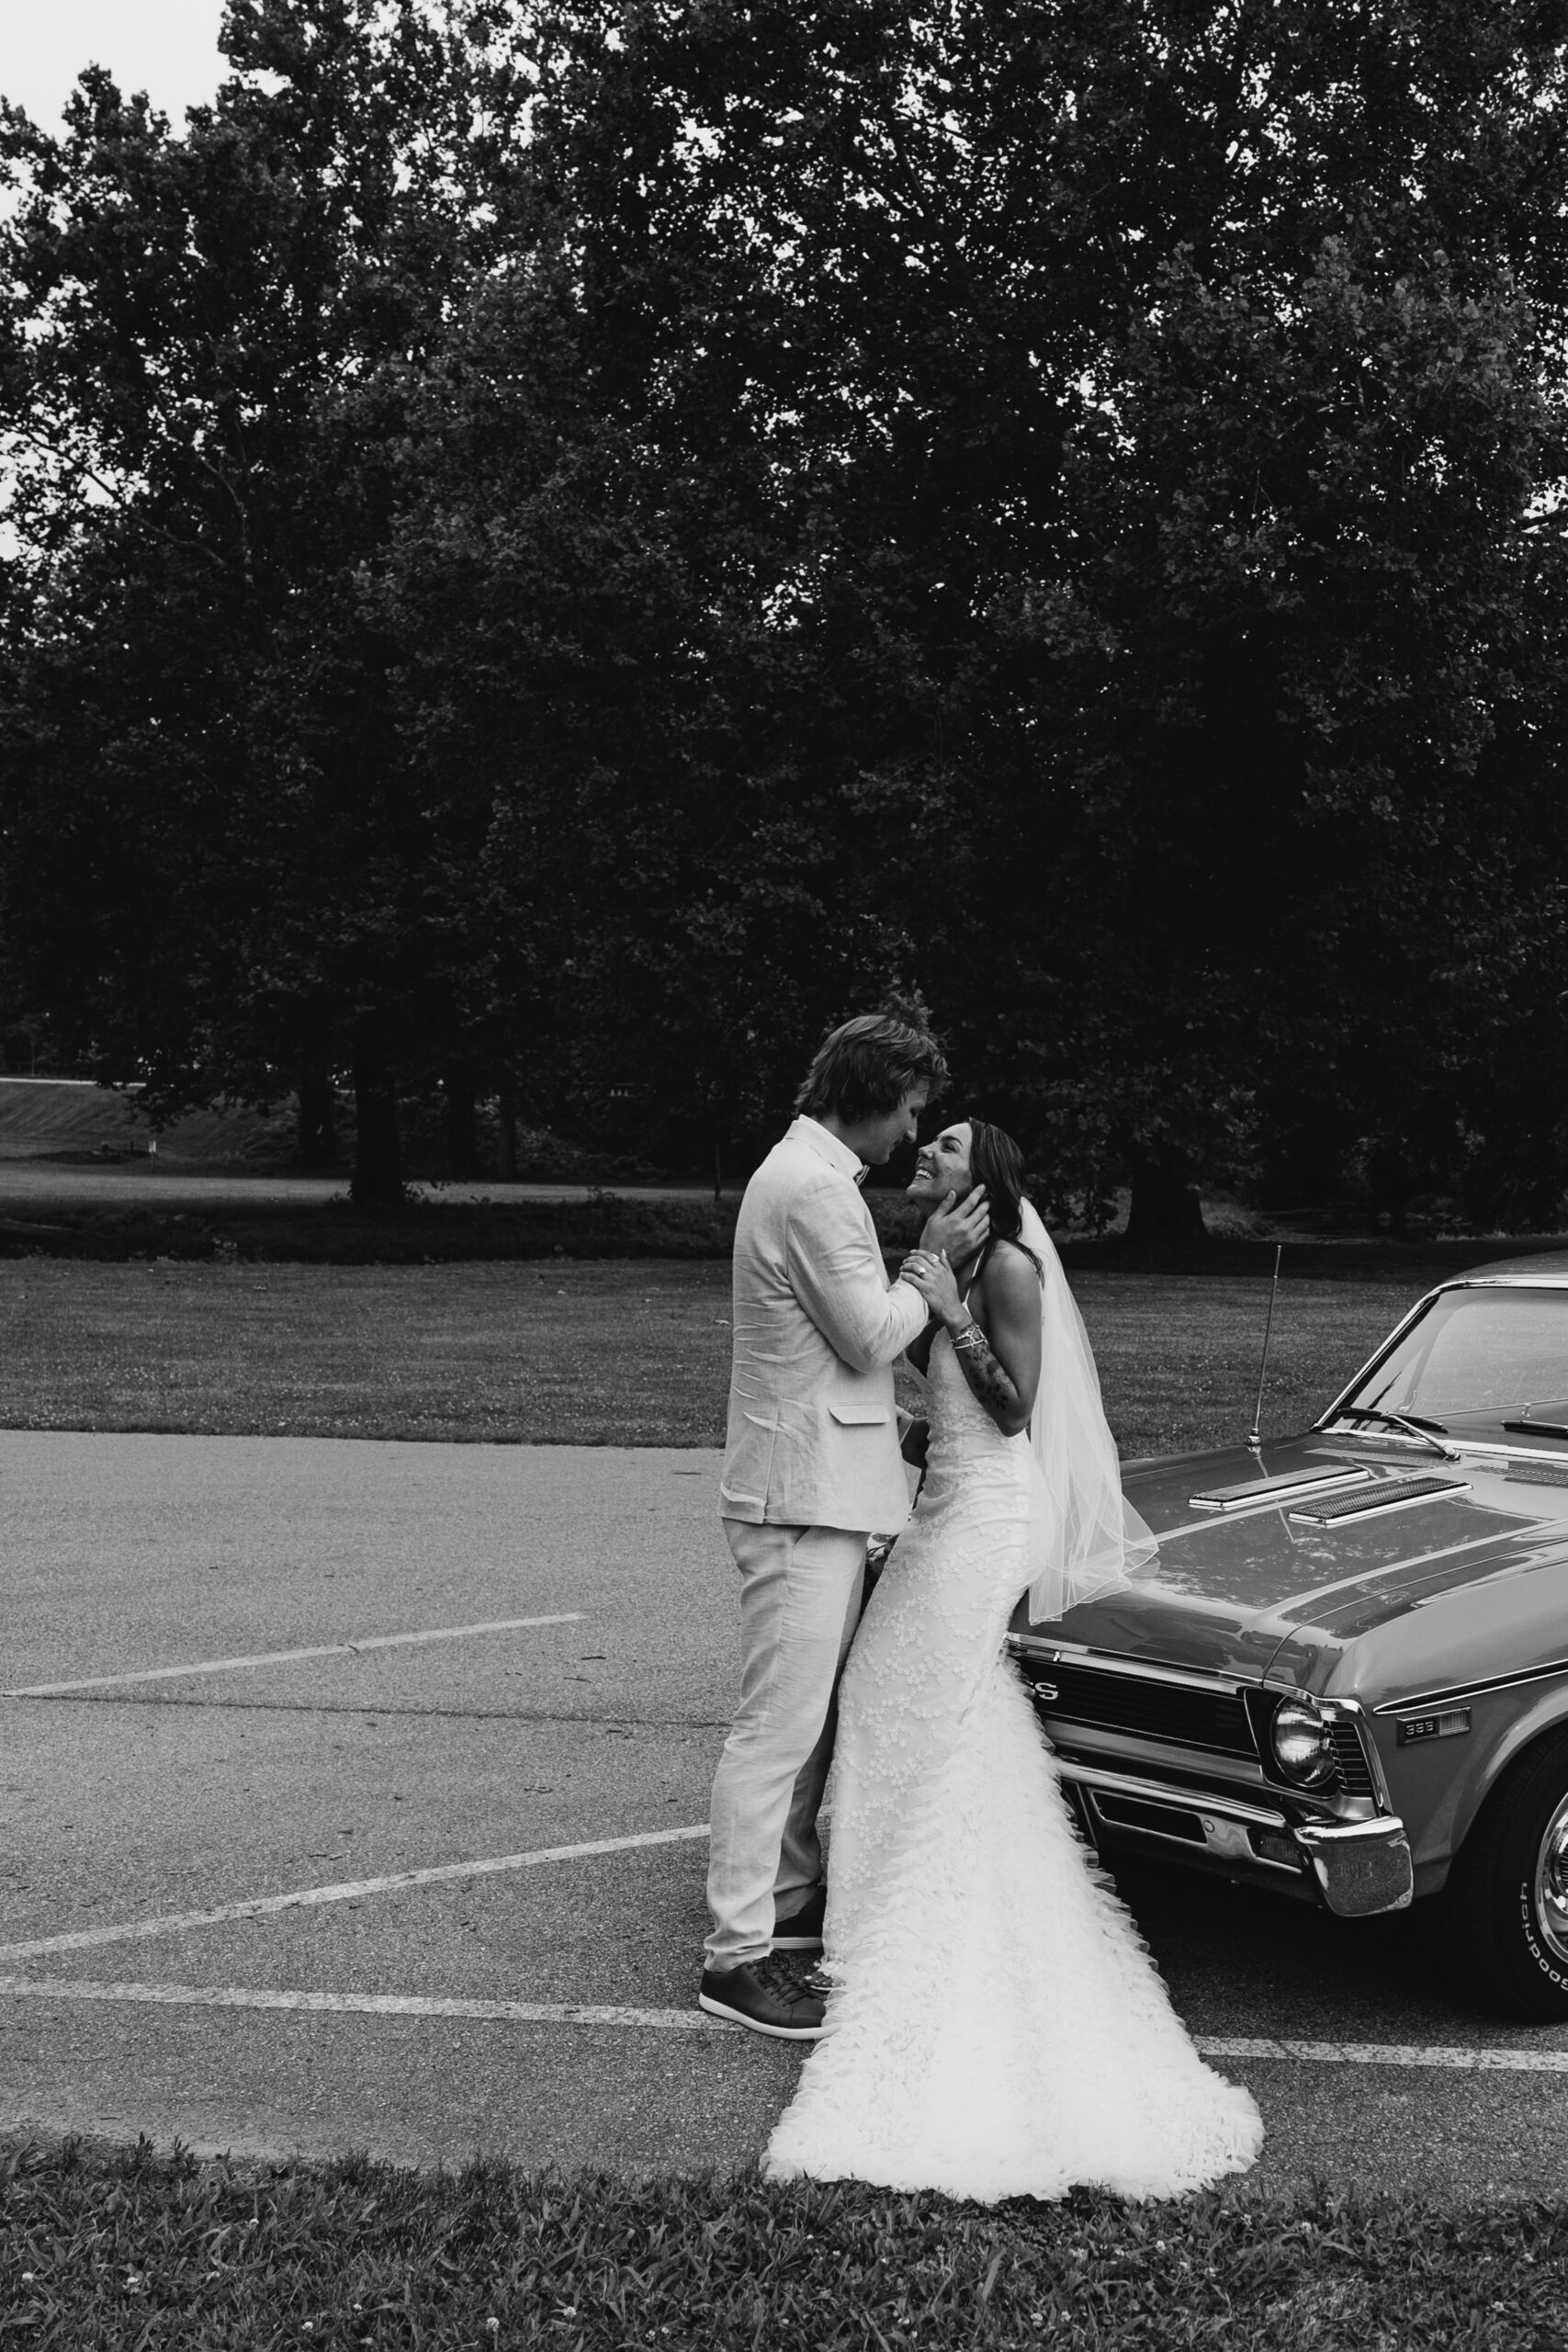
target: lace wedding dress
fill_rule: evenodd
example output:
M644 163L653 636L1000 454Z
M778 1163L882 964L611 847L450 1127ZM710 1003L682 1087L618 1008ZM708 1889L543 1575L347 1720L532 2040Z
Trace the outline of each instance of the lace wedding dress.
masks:
M931 2188L987 2202L1019 2194L1056 2199L1075 2185L1099 2185L1134 2198L1174 2196L1247 2167L1258 2153L1262 2126L1251 2096L1215 2075L1198 2057L1134 1926L1078 1837L1061 1794L1055 1762L1003 1645L1010 1611L1028 1581L1026 1534L1042 1490L1028 1437L1005 1438L975 1398L943 1331L931 1354L931 1436L925 1489L866 1611L843 1678L831 1784L831 1835L824 1965L833 1984L827 2025L766 2152L769 2177L853 2177L899 2189Z

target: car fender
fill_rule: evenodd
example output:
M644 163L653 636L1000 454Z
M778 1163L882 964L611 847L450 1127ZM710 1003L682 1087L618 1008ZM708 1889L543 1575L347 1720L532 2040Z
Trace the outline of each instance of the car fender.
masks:
M1543 1738L1568 1728L1568 1680L1544 1689L1477 1760L1476 1769L1455 1781L1448 1847L1449 1860L1455 1859L1482 1809L1511 1766Z

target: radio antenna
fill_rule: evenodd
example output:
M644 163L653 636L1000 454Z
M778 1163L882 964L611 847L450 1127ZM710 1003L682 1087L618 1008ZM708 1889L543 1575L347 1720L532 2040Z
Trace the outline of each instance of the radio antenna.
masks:
M1248 1448L1256 1453L1261 1450L1261 1416L1274 1307L1279 1286L1282 1249L1282 1244L1277 1246L1275 1262L1269 1297L1254 1419L1247 1442Z

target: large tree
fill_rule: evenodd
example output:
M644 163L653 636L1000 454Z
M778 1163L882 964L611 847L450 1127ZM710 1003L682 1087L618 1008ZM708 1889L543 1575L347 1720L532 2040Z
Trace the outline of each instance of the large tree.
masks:
M507 147L473 107L471 42L460 19L438 28L413 1L329 0L307 12L282 0L243 0L228 11L225 40L237 74L180 135L96 72L85 75L59 141L7 112L3 147L15 199L5 227L0 415L15 466L11 518L20 549L6 565L7 954L58 1010L68 1046L107 1077L144 1077L150 1103L166 1112L222 1089L265 1097L291 1086L317 1113L333 1070L351 1071L358 1110L355 1190L364 1199L399 1196L395 1066L442 1053L458 969L471 958L467 890L449 891L449 810L430 807L395 738L389 680L395 662L372 589L400 497L407 411L483 239L479 149Z
M885 897L882 829L813 758L822 679L772 610L789 566L790 538L761 482L743 492L623 397L619 369L565 241L478 290L418 411L420 495L400 517L385 581L387 625L401 650L396 684L401 739L428 794L461 798L484 820L469 847L485 900L487 1028L523 1099L675 1164L718 1164L787 1103L802 1053L843 1001L896 984L909 946Z
M590 315L612 339L611 377L648 437L772 497L773 628L808 687L784 730L840 810L875 808L883 831L879 897L919 944L922 978L990 1099L1028 1127L1059 1188L1100 1194L1130 1170L1139 1226L1179 1229L1196 1218L1195 1179L1235 1170L1285 1131L1334 1125L1347 1142L1461 1081L1463 1053L1429 1051L1438 964L1453 933L1456 867L1482 854L1493 951L1534 933L1533 893L1484 818L1506 788L1527 831L1554 782L1550 763L1489 759L1512 707L1551 695L1556 609L1540 504L1563 471L1556 352L1563 294L1562 9L1326 10L1236 0L1235 6L963 6L919 20L887 6L638 7L606 29L587 16L549 118L581 243ZM862 871L847 859L840 920L853 922Z
M1307 1148L1438 1155L1444 1126L1483 1197L1522 1080L1496 1051L1498 989L1528 988L1540 1052L1562 1050L1556 777L1563 238L1562 6L1463 7L976 0L919 19L882 0L452 8L263 0L230 14L238 79L182 141L95 82L61 143L12 121L6 149L25 187L7 236L6 417L33 450L6 616L14 958L51 986L104 1068L147 1067L169 1102L235 1080L258 1090L352 1060L359 1085L362 1192L396 1191L395 1084L441 1088L460 1148L479 1084L692 1159L765 1125L821 1022L891 979L920 982L989 1105L1022 1126L1056 1193L1101 1200L1130 1171L1141 1226L1191 1223L1196 1181Z

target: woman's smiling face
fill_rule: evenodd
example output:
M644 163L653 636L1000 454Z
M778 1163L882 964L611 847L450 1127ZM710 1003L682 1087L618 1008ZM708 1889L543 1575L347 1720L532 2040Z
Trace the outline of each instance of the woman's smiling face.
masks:
M966 1120L950 1125L919 1149L915 1178L907 1190L907 1197L921 1204L937 1205L950 1191L962 1200L972 1188L971 1159L972 1127Z

